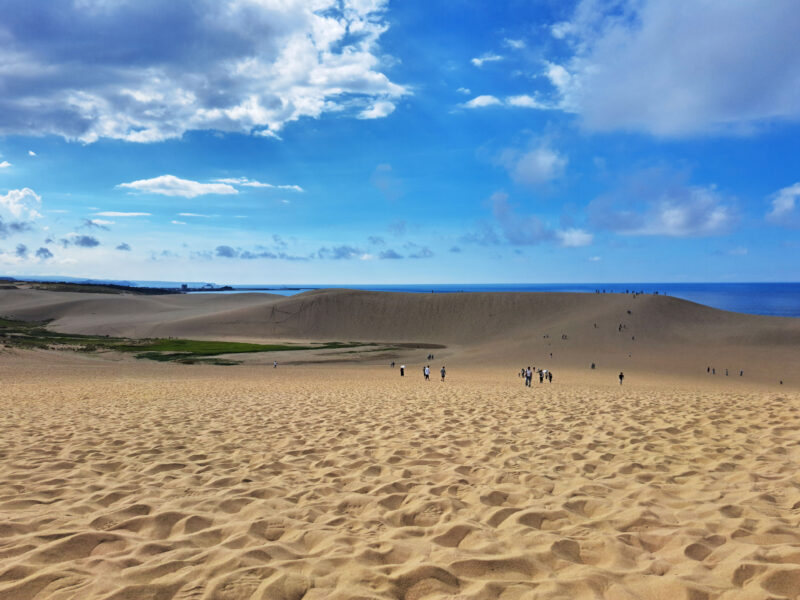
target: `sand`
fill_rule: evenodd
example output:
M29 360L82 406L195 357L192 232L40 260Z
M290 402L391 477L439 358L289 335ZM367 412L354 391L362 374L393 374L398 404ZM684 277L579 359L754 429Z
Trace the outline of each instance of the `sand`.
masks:
M629 358L629 343L607 326L630 306L616 297L559 311L545 302L530 313L548 310L551 334L527 331L527 340L491 311L494 302L506 307L509 297L480 304L489 324L455 326L443 312L428 318L419 306L361 307L361 316L383 336L394 332L378 318L405 312L439 328L427 341L443 341L427 383L420 372L426 350L405 348L398 355L409 367L406 378L380 360L362 356L337 364L308 362L323 359L310 351L273 369L270 355L253 355L247 364L233 367L155 363L121 355L0 349L0 599L13 600L481 599L800 599L800 392L796 384L796 320L744 317L667 299L638 305L626 325L645 339ZM201 334L241 312L261 311L265 324L257 339L277 338L267 305L291 306L284 300L233 297L214 301L124 298L68 298L36 295L23 299L0 295L0 313L53 318L81 327L168 328L172 320ZM555 381L526 388L516 372L533 360L554 370ZM747 362L747 376L706 376L704 358ZM358 318L341 318L338 333L359 332ZM312 324L319 316L313 299L300 319ZM327 319L343 309L325 297ZM286 333L300 338L314 333L297 325ZM623 387L616 380L618 364L628 365ZM230 339L246 328L231 319ZM585 362L596 354L601 367L590 371ZM447 382L439 382L439 368L446 359ZM405 341L425 333L411 325ZM774 381L779 371L788 374L783 386ZM684 336L704 333L692 346Z
M219 367L104 361L62 353L12 351L2 356L0 401L0 599L140 599L511 598L800 598L800 475L800 397L797 392L646 381L557 381L526 389L514 374L495 369L450 370L447 382L424 382L416 371L403 378L386 366Z

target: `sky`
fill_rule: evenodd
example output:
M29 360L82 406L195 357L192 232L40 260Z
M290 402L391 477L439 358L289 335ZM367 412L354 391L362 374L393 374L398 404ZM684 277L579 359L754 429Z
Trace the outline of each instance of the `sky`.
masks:
M800 55L797 51L800 5L796 0L579 0L451 0L447 2L368 0L67 0L58 3L0 0L0 274L144 280L303 284L799 281L800 273Z

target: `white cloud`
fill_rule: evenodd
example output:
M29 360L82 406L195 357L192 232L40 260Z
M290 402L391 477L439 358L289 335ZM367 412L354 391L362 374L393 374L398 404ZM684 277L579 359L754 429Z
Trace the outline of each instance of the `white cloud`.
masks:
M105 211L94 213L98 216L112 217L123 218L134 217L151 216L151 213L143 212L127 212Z
M800 182L784 188L775 193L771 202L771 210L766 216L767 220L776 224L789 225L800 223Z
M503 60L502 56L492 53L486 53L478 57L471 59L471 63L475 66L480 68L485 63L490 62L494 62Z
M505 38L503 43L507 47L511 49L517 50L524 49L526 45L525 41L520 39L515 39Z
M21 189L13 189L4 195L0 195L0 209L18 219L36 219L42 216L38 210L41 206L41 197L28 187Z
M502 103L497 97L490 95L480 95L467 102L462 105L467 108L481 108L491 106L501 105Z
M30 150L28 151L28 155L32 157L36 157L37 155L34 151Z
M800 121L800 53L794 51L800 19L800 4L793 0L697 1L620 0L615 2L581 0L571 20L551 27L553 35L570 43L574 55L561 64L545 63L544 75L553 83L561 109L578 113L587 129L600 131L621 130L639 131L661 136L685 136L706 133L745 133L773 120Z
M353 116L367 112L374 119L390 112L385 104L411 92L390 80L383 70L392 62L381 54L379 38L388 29L386 0L269 0L190 0L119 2L83 0L65 3L54 12L49 5L21 0L8 0L3 11L3 53L0 70L6 92L0 98L0 134L53 134L90 143L103 137L144 143L178 137L188 130L209 129L274 137L288 122L338 111ZM29 23L43 24L31 30Z
M508 171L512 179L519 183L530 185L537 185L542 184L562 176L568 163L568 158L557 151L550 148L546 145L541 145L525 152L513 150L507 150L500 156L500 162Z
M276 185L260 182L255 180L251 180L247 178L239 177L241 178L220 178L215 180L216 182L233 185L246 187L274 189L289 190L299 192L304 192L304 189L298 185Z
M540 98L524 94L522 95L508 96L502 99L492 95L481 95L476 97L471 100L460 105L460 106L471 109L482 108L493 106L501 106L515 108L529 108L543 110L547 110L560 109L559 105L553 103L549 101L542 101Z
M583 247L591 244L593 240L593 234L577 228L569 228L571 229L561 230L556 232L556 235L563 247Z
M91 219L88 221L95 225L104 227L106 226L115 224L115 222L113 221L101 219Z
M184 217L199 218L212 218L212 216L211 215L195 213L187 212L181 212L183 213L178 213L178 216Z
M239 193L234 187L223 183L203 183L179 178L172 175L164 175L154 178L119 184L118 188L131 189L141 192L176 197L194 198L201 195L214 194L227 195Z
M3 161L1 162L0 163L0 169L3 169L8 168L12 166L8 161Z
M603 259L599 256L593 256L589 258L589 261L594 262L598 262L602 260Z
M177 225L187 225L187 223L182 221L174 220L172 220L171 223Z
M374 103L374 105L369 108L362 111L358 116L359 119L372 119L385 117L392 113L395 109L395 105L393 102L385 101L379 101Z
M592 201L588 209L590 220L594 226L626 235L681 237L700 237L720 235L729 232L737 221L738 215L732 200L726 197L712 185L706 186L688 185L681 174L670 173L660 169L649 169L636 174L620 189Z
M507 105L515 107L542 109L553 108L529 95L517 95L513 96L507 97L505 101Z
M468 88L464 87L460 87L457 89L457 93L458 92L465 95L469 95L471 94L471 90Z

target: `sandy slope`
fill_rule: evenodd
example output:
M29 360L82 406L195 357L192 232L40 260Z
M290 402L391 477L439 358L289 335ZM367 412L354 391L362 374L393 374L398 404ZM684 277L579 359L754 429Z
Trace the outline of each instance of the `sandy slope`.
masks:
M705 375L706 367L714 366L721 375L727 367L731 375L744 370L751 381L800 385L796 366L800 360L800 319L752 316L721 311L674 298L651 296L537 293L409 294L330 290L311 292L290 297L257 294L146 296L58 293L29 290L0 291L0 314L29 319L54 319L50 327L62 331L137 337L168 337L266 340L289 339L426 343L447 345L449 350L436 354L461 363L544 367L552 369L586 368L593 362L603 369L669 374L679 377ZM423 360L426 353L416 353L412 360ZM412 359L403 353L400 360Z
M722 312L670 298L547 294L387 295L345 291L312 293L287 299L254 294L226 296L109 296L23 291L0 291L0 315L54 320L61 331L198 338L352 340L438 343L431 382L423 382L419 370L429 349L409 347L396 352L410 369L405 379L372 354L346 355L351 364L325 364L317 351L280 354L281 367L271 369L272 355L252 355L237 368L143 362L124 355L0 349L0 600L502 599L657 600L800 599L800 392L798 388L800 320L756 317ZM555 371L554 383L525 388L516 373L528 363ZM447 382L437 381L441 362L448 364ZM615 377L623 367L627 376L621 387ZM717 376L706 375L705 365L716 365Z
M682 385L655 378L618 385L585 376L526 389L514 375L498 369L451 369L446 383L422 381L418 373L402 379L388 367L207 367L121 361L59 353L0 353L0 599L216 600L357 598L450 599L538 598L681 599L800 598L800 475L800 394L786 390L728 389L720 379Z

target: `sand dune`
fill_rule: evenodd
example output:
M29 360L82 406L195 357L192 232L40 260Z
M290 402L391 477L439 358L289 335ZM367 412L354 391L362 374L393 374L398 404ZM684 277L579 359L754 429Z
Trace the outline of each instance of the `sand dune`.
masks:
M800 319L753 316L722 311L670 297L652 296L539 293L403 294L337 290L316 291L289 297L259 294L146 296L58 293L33 290L0 291L0 314L28 319L53 319L50 327L58 331L134 337L174 337L243 340L325 340L439 344L449 346L443 355L466 363L520 366L530 364L554 369L585 368L594 362L601 368L687 376L702 375L708 365L733 374L745 369L750 380L795 385L800 383L794 372L800 358Z
M800 534L798 530L800 435L800 395L745 391L729 395L711 387L561 383L525 389L516 378L495 369L455 370L446 384L399 377L387 367L237 368L123 362L102 370L91 358L59 354L46 371L36 365L43 353L14 352L3 356L0 421L0 597L7 599L100 599L217 600L357 598L384 599L654 599L800 598Z
M0 292L0 315L47 320L60 331L121 335L407 342L396 353L410 367L406 378L369 353L332 366L319 351L250 356L243 366L221 367L140 361L122 354L0 349L0 600L478 600L555 599L667 600L800 599L800 393L798 383L800 321L725 313L672 298L560 294L394 295L347 291L317 292L289 298L251 294L223 296L108 296L14 290ZM555 381L525 388L516 372L527 363L555 370ZM432 381L424 382L419 371L428 351L412 342L440 343ZM447 382L437 381L439 361L448 364ZM706 364L716 364L717 376L705 374ZM624 368L627 378L621 387L615 375Z

